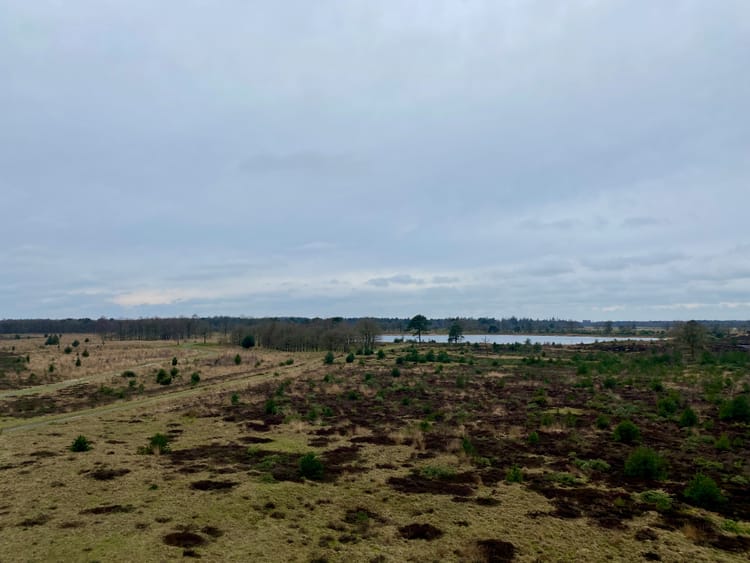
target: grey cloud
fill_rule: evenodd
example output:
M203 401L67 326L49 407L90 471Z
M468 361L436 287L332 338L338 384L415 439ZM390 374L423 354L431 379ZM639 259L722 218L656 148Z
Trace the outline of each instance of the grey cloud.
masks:
M432 277L432 284L449 284L456 283L460 281L460 277L454 276L437 275Z
M594 258L586 258L582 260L583 264L591 270L623 270L631 267L644 266L651 266L666 265L682 259L684 255L680 253L658 253L638 255L604 257Z
M421 285L425 283L423 279L417 278L407 274L392 275L394 276L373 278L368 280L366 284L377 287L387 287L391 285Z

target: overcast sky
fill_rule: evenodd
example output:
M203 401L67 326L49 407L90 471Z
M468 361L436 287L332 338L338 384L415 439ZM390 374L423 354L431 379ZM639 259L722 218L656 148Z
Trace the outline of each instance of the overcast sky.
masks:
M0 318L199 315L408 316L520 316L586 319L749 319L750 306L750 3L745 0L404 1L90 0L0 0Z

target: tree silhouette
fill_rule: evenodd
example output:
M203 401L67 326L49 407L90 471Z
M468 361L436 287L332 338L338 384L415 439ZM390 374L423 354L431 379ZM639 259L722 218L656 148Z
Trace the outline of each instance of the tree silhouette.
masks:
M428 320L424 315L418 314L413 317L410 321L406 329L412 331L418 338L418 340L421 344L421 337L422 333L427 331L430 324Z

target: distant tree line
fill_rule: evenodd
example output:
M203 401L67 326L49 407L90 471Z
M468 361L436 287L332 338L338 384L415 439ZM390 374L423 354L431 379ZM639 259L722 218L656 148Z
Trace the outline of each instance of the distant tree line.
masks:
M238 344L245 335L252 334L256 339L258 345L288 350L345 350L353 348L373 349L378 334L410 334L415 327L408 328L415 318L351 318L335 317L327 319L298 317L254 318L221 316L209 317L186 317L126 319L101 318L97 319L12 319L0 320L0 334L95 334L110 340L188 340L204 339L217 334L226 342ZM429 332L450 334L459 325L462 334L553 334L594 332L632 334L635 329L670 330L681 324L673 321L578 321L557 319L501 318L479 317L426 319ZM722 335L733 329L750 330L750 321L721 321L696 321L711 334Z

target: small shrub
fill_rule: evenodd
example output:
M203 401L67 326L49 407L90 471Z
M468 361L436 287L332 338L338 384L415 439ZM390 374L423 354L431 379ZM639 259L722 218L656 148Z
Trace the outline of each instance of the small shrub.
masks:
M603 384L602 384L604 388L609 390L613 389L617 386L618 382L618 380L614 377L610 375L611 376L607 376L603 381Z
M59 337L56 335L49 335L45 341L45 345L59 345Z
M174 366L176 366L178 364L178 360L177 357L173 357L171 361L171 365Z
M74 440L71 445L69 449L73 452L85 452L91 450L92 447L90 442L84 435L78 435Z
M324 364L329 365L333 364L334 362L334 355L332 351L328 351L325 356L323 362L324 360Z
M540 439L539 435L537 431L534 431L529 435L527 440L530 445L538 445L540 441Z
M64 353L67 354L68 354L72 353L73 349L71 346L66 346L64 349Z
M272 399L268 399L264 406L264 413L269 415L273 415L278 414L279 408L276 402Z
M684 496L695 505L703 507L710 507L723 502L726 500L715 481L710 477L702 473L697 473L688 485L684 492Z
M731 449L731 443L728 435L725 433L715 440L714 446L717 450L722 451L726 451Z
M664 512L671 510L673 502L672 498L667 492L660 490L648 490L643 492L639 495L639 499L646 504L654 505L657 511Z
M149 439L148 445L139 449L138 452L142 454L156 454L167 453L171 450L169 445L170 439L166 434L157 433L152 436Z
M698 418L696 414L690 407L686 407L684 411L681 413L679 421L679 426L684 428L689 427L695 426L698 422Z
M601 413L595 420L595 425L597 429L604 430L610 428L610 421L609 417Z
M179 369L176 367L172 367L170 371L170 375L173 379L174 378L178 377L179 373Z
M623 420L615 429L613 435L613 439L618 442L629 444L639 440L640 436L640 432L637 426L631 420Z
M401 374L400 369L396 367L393 367L391 371L391 376L394 377L399 377Z
M625 463L624 472L626 476L643 479L654 480L661 480L666 478L667 470L667 463L665 459L652 449L642 446L633 451L628 457Z
M126 378L134 378L136 377L136 373L130 370L125 370L121 375L121 377Z
M85 357L89 357L90 354L88 350L86 349L84 349L83 353L82 351L82 356Z
M77 356L76 358L75 365L76 367L80 367L82 364L80 357Z
M240 399L239 395L236 392L231 395L231 404L235 406L239 404L240 403Z
M156 381L158 383L161 385L169 385L172 381L172 377L167 373L165 369L162 368L157 372Z
M313 480L318 480L322 479L324 472L324 467L322 462L313 452L303 455L299 462L299 471L301 476Z
M385 358L385 352L381 349L379 349L377 353L377 359L381 360Z
M80 342L76 339L72 342L72 346L75 348L77 348L80 344Z
M199 372L193 372L191 375L191 384L193 385L197 385L200 381L200 376Z
M730 401L726 401L720 406L719 417L722 420L730 420L744 422L750 422L750 403L745 395L739 395Z
M657 401L657 411L660 417L668 418L672 416L676 413L679 406L673 397L663 397Z
M468 456L473 456L477 453L475 447L467 436L462 436L462 449L464 453Z
M518 466L514 465L506 471L505 481L508 483L521 483L523 480L523 472Z
M590 459L588 460L576 460L575 463L583 472L588 473L595 471L600 472L608 472L611 468L610 464L603 460L599 459Z
M251 348L255 346L255 339L253 335L248 335L244 336L240 343L240 344L243 348L247 349Z
M456 476L456 471L452 468L441 467L439 466L428 465L420 469L419 473L422 477L433 480L451 479Z
M236 354L235 358L234 356L234 361L235 365L240 365L242 362L242 356L241 358L240 354Z
M350 352L346 357L345 359L346 363L353 363L355 359L355 355L354 354Z

